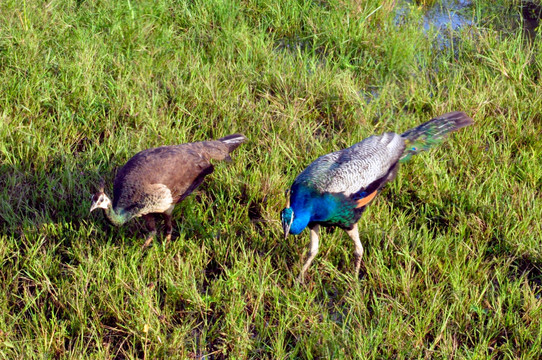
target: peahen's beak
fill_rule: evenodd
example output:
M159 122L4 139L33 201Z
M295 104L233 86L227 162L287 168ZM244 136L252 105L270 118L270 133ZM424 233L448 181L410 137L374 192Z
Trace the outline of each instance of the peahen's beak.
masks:
M89 213L90 213L98 207L96 203L92 203Z

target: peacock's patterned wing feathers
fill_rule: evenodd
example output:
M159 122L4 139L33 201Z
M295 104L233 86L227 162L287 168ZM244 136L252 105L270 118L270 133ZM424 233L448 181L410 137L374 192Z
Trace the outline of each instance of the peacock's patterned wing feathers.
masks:
M395 133L386 133L376 136L372 136L346 149L322 156L309 165L294 181L294 185L308 187L320 193L339 193L348 196L359 193L377 180L386 176L390 170L397 162L403 153L405 147L404 138Z

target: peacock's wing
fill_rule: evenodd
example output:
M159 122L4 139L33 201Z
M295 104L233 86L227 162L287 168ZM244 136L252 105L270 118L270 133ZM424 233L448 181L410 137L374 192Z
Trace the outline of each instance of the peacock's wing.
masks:
M402 155L405 148L404 139L398 134L389 132L379 135L372 136L346 149L322 156L309 165L294 181L294 186L303 186L308 187L320 193L339 193L349 197L352 196L360 198L372 194L387 182L391 171L396 169L396 164Z

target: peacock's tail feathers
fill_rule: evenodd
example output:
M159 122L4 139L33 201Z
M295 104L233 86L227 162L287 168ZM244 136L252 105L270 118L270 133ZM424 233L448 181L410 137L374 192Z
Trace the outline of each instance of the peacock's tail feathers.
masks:
M448 133L459 130L459 129L473 124L473 120L463 112L451 112L433 119L407 131L401 135L405 140L406 148L400 160L401 162L405 162L409 160L411 156L420 152L425 151L436 145L440 144L445 138Z

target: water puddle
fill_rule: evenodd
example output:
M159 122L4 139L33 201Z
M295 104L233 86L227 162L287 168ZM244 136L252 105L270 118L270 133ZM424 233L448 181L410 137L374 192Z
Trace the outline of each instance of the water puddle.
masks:
M459 32L463 29L476 26L486 26L483 19L479 19L472 0L437 0L433 6L423 6L414 0L395 0L395 22L398 27L407 22L413 11L417 12L424 11L419 25L428 36L434 36L434 50L441 51L450 48L459 40ZM542 5L534 0L524 0L514 5L518 8L500 8L511 26L510 30L514 31L521 26L529 39L535 39L536 29L540 24L542 17ZM326 64L326 54L320 50L311 50L310 39L294 38L296 39L280 39L275 46L277 51L287 51L291 53L313 51L317 54L320 64ZM359 94L368 105L380 96L378 88L360 89ZM506 32L505 28L501 30ZM494 25L499 28L498 24Z
M437 45L440 49L447 47L451 44L450 31L456 31L463 27L470 26L474 24L472 13L472 0L442 0L431 6L427 6L423 18L423 30L427 33L433 29L437 30L437 36L436 41ZM396 14L396 23L399 24L406 18L413 7L417 9L421 6L412 0L401 1L397 6Z
M431 27L435 27L439 32L448 29L456 30L462 27L473 25L472 16L469 11L471 9L472 1L466 0L442 0L440 3L436 4L428 9L424 17L424 28L427 32Z
M457 30L463 27L473 25L472 6L472 0L442 0L434 5L425 7L425 14L423 18L423 27L425 32L429 32L432 28L436 28L439 33L439 41L442 41L445 47L447 35L447 30ZM311 51L311 46L310 39L302 39L298 37L291 39L281 39L276 42L276 50L280 51L299 52ZM395 15L396 24L399 25L409 16L411 9L421 7L413 0L399 0L395 6L396 17ZM316 51L324 60L326 55Z
M440 0L435 5L427 7L423 20L423 27L426 32L433 28L439 32L438 41L442 40L444 34L449 33L449 30L455 31L465 27L479 25L485 26L482 19L482 24L477 24L474 13L474 6L472 0ZM502 13L501 20L506 19L507 21L500 24L496 24L496 28L501 28L502 32L507 30L501 26L506 22L512 26L509 30L515 31L520 26L526 35L532 40L536 34L536 29L540 24L542 17L542 4L534 0L523 0L523 1L504 7L499 8ZM399 20L408 13L410 7L417 6L414 0L404 0L398 7L397 15ZM440 45L446 46L446 42Z

